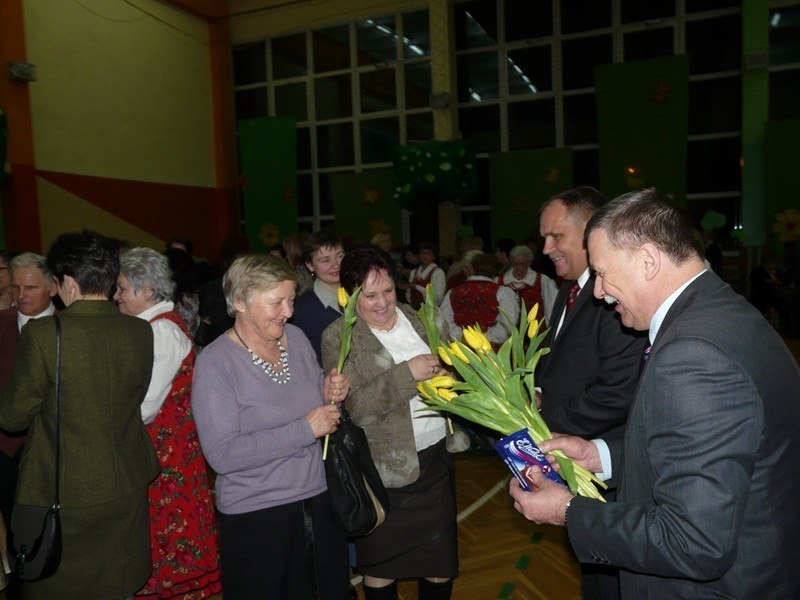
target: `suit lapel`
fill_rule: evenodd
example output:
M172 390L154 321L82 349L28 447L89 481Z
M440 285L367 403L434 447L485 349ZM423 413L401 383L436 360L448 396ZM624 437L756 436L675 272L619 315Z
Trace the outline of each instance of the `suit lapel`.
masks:
M564 309L569 291L572 281L566 282L560 288L553 307L552 315L555 322L552 327L545 344L550 346L551 354L555 352L560 338L565 334L565 331L575 319L578 314L586 303L591 301L593 295L594 281L594 275L591 275L584 286L582 288L571 309L564 317L564 321L556 337L555 332L560 316Z

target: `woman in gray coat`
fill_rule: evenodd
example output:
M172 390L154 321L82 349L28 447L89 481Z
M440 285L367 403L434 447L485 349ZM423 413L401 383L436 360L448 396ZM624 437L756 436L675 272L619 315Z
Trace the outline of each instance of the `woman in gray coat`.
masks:
M387 520L370 535L356 541L357 570L363 575L366 600L397 599L396 579L419 578L420 598L435 600L450 598L454 577L458 574L457 537L452 451L464 450L468 444L465 434L451 435L442 416L432 411L419 411L425 407L417 395L416 384L444 372L437 355L431 354L423 324L411 307L397 304L392 259L378 249L367 248L349 252L342 261L340 271L341 284L349 294L362 285L356 308L358 319L353 327L350 354L342 372L350 378L351 387L346 406L355 423L364 429L375 464L389 493L390 507ZM343 319L338 319L323 332L323 363L328 370L337 364Z

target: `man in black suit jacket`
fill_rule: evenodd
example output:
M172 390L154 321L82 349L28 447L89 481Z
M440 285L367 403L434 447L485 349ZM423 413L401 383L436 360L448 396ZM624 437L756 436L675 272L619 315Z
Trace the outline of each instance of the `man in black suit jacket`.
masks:
M543 251L554 263L557 274L565 280L556 298L552 312L550 332L543 345L551 349L542 359L536 381L541 390L541 413L551 430L572 435L597 436L624 424L635 393L644 343L642 336L623 328L612 307L594 298L592 292L594 277L590 272L583 231L587 222L604 201L599 192L592 187L577 187L552 197L542 207L540 213L541 235L546 239ZM573 287L578 295L567 310L567 304Z
M543 344L551 350L542 359L536 378L537 385L541 388L540 405L542 416L552 431L588 437L597 436L624 425L635 394L644 343L642 336L624 328L611 306L593 297L594 277L591 273L583 236L586 223L605 201L599 192L592 187L579 187L559 193L544 203L540 210L541 233L545 240L543 251L554 263L557 274L565 280L556 298L550 321L550 331ZM619 586L616 570L602 565L582 565L582 587L583 600L615 600L619 598Z
M560 448L591 471L620 474L618 501L605 504L578 496L536 474L537 492L525 493L513 484L510 489L517 510L536 522L567 526L571 543L580 561L619 566L622 598L800 598L800 580L795 572L800 558L800 513L797 509L800 481L797 459L800 452L800 369L781 339L758 312L713 273L704 268L701 248L685 218L661 193L648 189L625 194L600 210L587 225L589 256L597 275L594 295L615 303L623 323L638 330L648 329L652 345L622 439L606 439L612 462L603 464L602 447L573 436L542 442L542 451Z

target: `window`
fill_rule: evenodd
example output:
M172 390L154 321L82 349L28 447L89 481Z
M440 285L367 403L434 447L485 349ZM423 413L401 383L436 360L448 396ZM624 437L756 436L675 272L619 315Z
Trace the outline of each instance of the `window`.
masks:
M480 193L466 203L463 224L489 231L488 206L489 190L488 153L526 149L572 147L574 182L600 186L594 70L599 65L682 54L690 54L688 169L689 203L723 204L737 210L741 185L740 155L742 34L740 0L455 0L453 12L456 59L457 106L461 136L474 141L477 149ZM236 117L295 116L298 122L298 195L302 226L313 230L334 223L327 179L332 174L389 164L395 145L431 140L434 134L431 105L431 33L427 8L401 14L377 14L368 19L243 44L233 49ZM771 0L769 15L769 118L800 118L800 1Z

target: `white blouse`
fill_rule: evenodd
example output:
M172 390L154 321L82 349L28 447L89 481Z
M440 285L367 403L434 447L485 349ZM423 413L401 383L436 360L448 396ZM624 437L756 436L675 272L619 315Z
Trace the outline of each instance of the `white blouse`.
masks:
M160 319L151 324L154 340L154 363L151 379L146 396L141 406L142 419L146 425L154 421L169 392L174 378L182 362L192 349L192 343L179 326L168 319ZM137 317L147 321L159 315L174 310L174 304L170 301L163 301L141 312Z
M395 308L397 316L395 324L390 331L379 329L370 328L377 338L390 354L393 360L398 363L409 360L421 354L430 354L430 348L420 337L407 318L399 309ZM427 406L417 394L409 400L409 405L414 433L416 450L420 451L434 444L446 436L445 419L437 412L424 410Z

